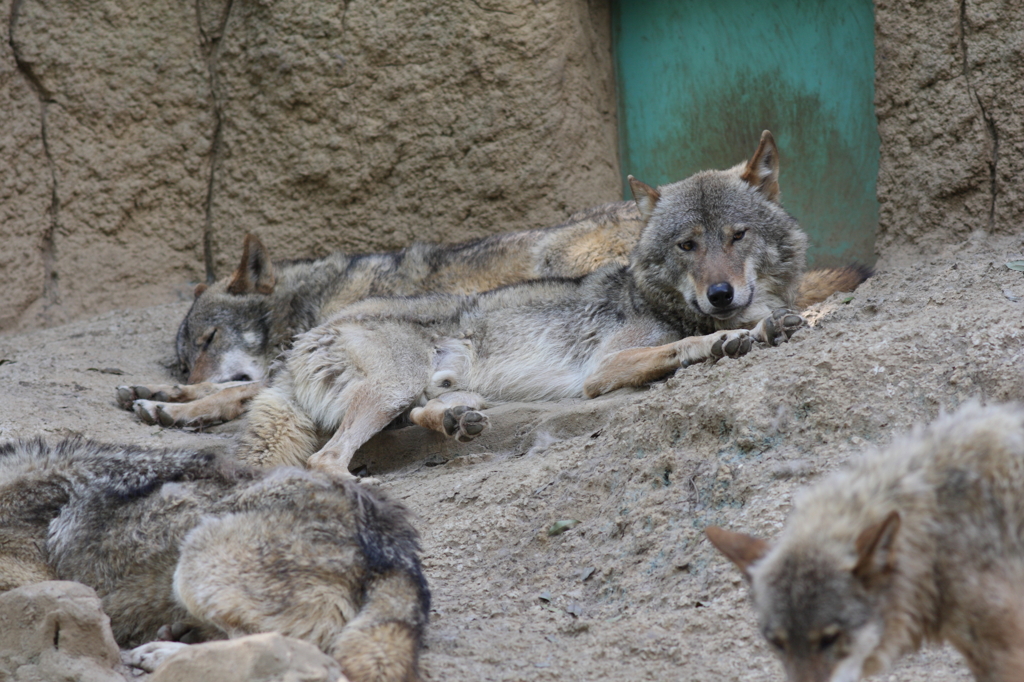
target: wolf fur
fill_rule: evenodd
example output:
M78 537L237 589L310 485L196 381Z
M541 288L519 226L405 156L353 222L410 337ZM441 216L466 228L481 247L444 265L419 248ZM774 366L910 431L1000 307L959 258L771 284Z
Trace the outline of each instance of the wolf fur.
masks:
M156 639L161 631L190 629L200 639L274 631L310 642L337 659L352 682L408 682L418 679L417 658L428 616L430 595L418 559L418 539L404 509L374 490L321 473L292 468L257 471L207 453L105 445L73 438L50 446L40 440L11 442L0 446L0 592L43 580L74 580L90 586L99 594L119 645L129 648Z
M212 285L199 284L193 304L179 327L175 345L185 384L121 386L117 389L118 402L147 422L170 426L230 421L245 412L247 402L263 388L272 371L274 359L290 347L295 337L319 324L344 307L368 297L421 295L427 293L472 294L528 280L556 277L577 278L610 263L626 265L645 222L634 201L614 203L579 212L557 227L495 235L476 241L453 245L419 243L397 252L365 255L332 254L322 259L272 262L268 251L255 235L247 235L243 243L241 262L231 276ZM851 291L872 274L868 267L852 266L809 271L801 278L794 308L801 311L838 291Z
M480 409L496 401L594 397L624 386L641 386L692 362L746 354L755 340L775 344L787 339L804 321L788 309L795 304L807 238L778 202L778 154L771 134L766 130L752 159L727 171L707 171L657 190L630 178L644 226L628 265L609 264L579 279L545 279L513 285L477 295L368 299L344 309L327 322L299 336L270 387L256 397L236 455L255 465L306 464L344 474L356 449L407 409L412 422L465 441L476 437L488 424Z
M747 576L763 633L783 663L792 682L852 682L886 669L900 655L918 649L924 640L949 642L963 654L976 679L982 682L1016 682L1024 679L1024 407L1017 405L982 407L974 403L898 441L884 451L867 454L842 471L799 495L783 533L774 543L714 527L706 529L709 539Z

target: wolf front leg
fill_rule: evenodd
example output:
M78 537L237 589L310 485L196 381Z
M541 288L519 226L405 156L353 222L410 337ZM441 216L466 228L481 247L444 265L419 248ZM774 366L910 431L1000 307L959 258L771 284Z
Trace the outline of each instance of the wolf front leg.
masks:
M141 420L149 424L159 424L165 427L206 425L234 420L245 412L247 403L267 386L263 381L200 384L168 387L182 390L169 393L162 391L150 394L152 399L138 397L133 401L132 408ZM144 387L131 387L136 394Z
M703 336L688 337L672 343L654 347L631 348L609 354L603 358L597 368L585 381L584 390L586 397L593 398L624 386L640 386L658 379L675 370L708 359L716 360L726 356L735 358L747 354L752 346L751 332L747 330L727 330Z
M470 392L454 391L439 396L427 402L424 406L414 408L410 414L410 420L415 424L444 434L462 442L469 442L481 433L489 424L488 417L480 412L485 406L485 401L482 395Z
M212 394L224 388L250 382L236 382L220 383L203 382L195 384L180 384L122 385L117 387L116 392L118 404L124 409L132 410L136 400L150 400L164 402L189 402Z
M418 679L418 656L429 611L429 591L419 565L416 534L405 511L361 486L303 472L280 470L239 493L237 506L218 514L207 514L182 542L173 584L174 596L195 621L233 637L272 631L310 643L336 659L350 682L411 682Z

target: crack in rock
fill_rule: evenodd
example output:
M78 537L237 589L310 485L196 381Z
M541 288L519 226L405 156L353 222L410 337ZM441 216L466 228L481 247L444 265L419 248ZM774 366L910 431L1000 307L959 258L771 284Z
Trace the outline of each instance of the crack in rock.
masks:
M998 192L997 179L997 169L999 149L999 143L998 132L993 118L986 109L977 91L973 86L971 82L966 40L966 6L967 0L960 0L959 13L959 44L961 52L963 67L963 73L969 94L976 104L983 120L991 145L991 158L989 162L990 200L988 228L989 233L995 231L995 222L996 204Z
M221 160L223 143L224 95L218 72L218 60L223 38L233 5L233 0L227 0L222 13L212 33L208 33L204 28L203 13L203 0L196 0L195 10L202 51L207 65L211 95L213 102L214 129L211 147L208 185L204 208L203 247L206 282L211 284L216 281L215 261L213 250L213 206L216 184L217 170Z
M40 106L40 133L43 150L51 181L50 222L41 237L41 252L44 269L44 278L42 298L44 306L44 318L47 310L59 304L58 275L56 267L56 236L60 226L59 208L60 204L56 166L49 144L48 118L49 106L55 103L52 93L47 90L39 76L33 71L31 62L25 58L16 36L16 30L21 10L25 0L15 0L12 5L9 21L9 42L16 65L19 71L25 78L38 98Z

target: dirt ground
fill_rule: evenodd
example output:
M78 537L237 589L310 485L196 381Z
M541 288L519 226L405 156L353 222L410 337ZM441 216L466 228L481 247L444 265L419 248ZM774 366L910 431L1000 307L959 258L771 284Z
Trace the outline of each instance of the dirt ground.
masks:
M853 295L836 295L807 313L812 324L784 347L757 349L744 359L691 367L650 388L597 401L535 407L529 419L517 421L517 406L498 407L491 415L496 434L456 453L417 431L385 434L368 446L363 459L389 492L401 499L417 514L434 604L423 665L431 680L781 680L783 671L759 638L740 575L705 541L701 530L712 523L772 537L782 526L794 490L817 479L867 447L887 444L894 435L974 397L987 402L1020 399L1024 393L1024 275L1006 268L1005 262L1024 257L1021 238L976 236L928 255L890 252L878 262L876 276ZM185 303L105 314L56 328L0 338L0 439L80 434L101 440L172 446L230 448L236 425L193 432L144 425L114 405L115 385L166 380L173 364L173 334L187 307ZM955 651L947 647L925 650L878 679L943 682L972 679ZM580 523L559 535L547 533L554 523L570 519ZM402 456L388 460L395 438L405 443Z

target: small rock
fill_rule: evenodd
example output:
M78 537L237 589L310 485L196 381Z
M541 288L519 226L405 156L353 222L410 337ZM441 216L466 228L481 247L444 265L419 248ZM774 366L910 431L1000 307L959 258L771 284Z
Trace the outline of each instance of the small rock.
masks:
M579 520L571 519L558 520L548 529L547 534L550 536L554 536L559 535L573 528L581 523Z
M777 463L771 467L771 474L773 478L784 479L809 475L814 472L814 467L811 461L804 459L796 459Z
M223 641L218 641L189 646L168 658L149 679L149 682L194 682L198 680L216 680L222 682L347 682L338 663L311 644L274 633L264 633Z
M81 680L85 682L124 682L125 678L114 669L120 667L120 653L111 631L109 621L94 590L82 584L66 581L47 581L19 588L0 594L0 679L14 679L25 682L43 682L55 680Z

